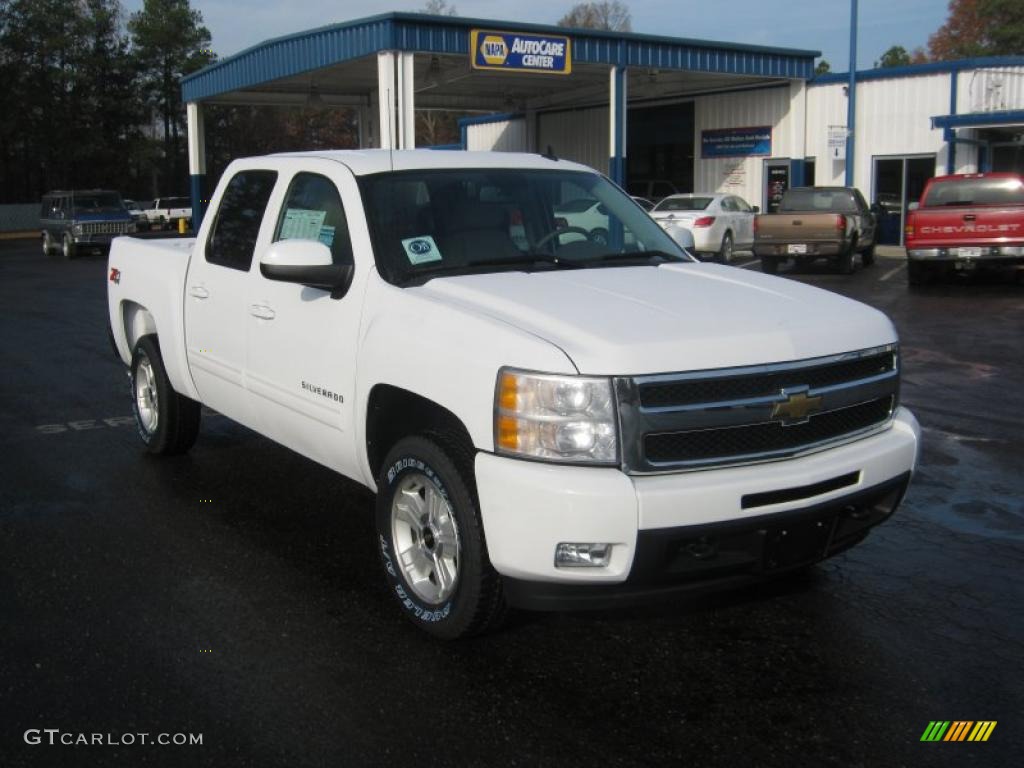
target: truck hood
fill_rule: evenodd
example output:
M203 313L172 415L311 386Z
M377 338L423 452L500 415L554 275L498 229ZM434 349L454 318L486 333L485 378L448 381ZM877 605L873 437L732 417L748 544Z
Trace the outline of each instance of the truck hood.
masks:
M794 281L721 265L693 263L645 267L603 268L531 273L512 272L437 278L413 290L448 305L505 322L562 348L582 374L633 375L707 369L797 360L862 349L896 341L896 332L887 316L859 302Z

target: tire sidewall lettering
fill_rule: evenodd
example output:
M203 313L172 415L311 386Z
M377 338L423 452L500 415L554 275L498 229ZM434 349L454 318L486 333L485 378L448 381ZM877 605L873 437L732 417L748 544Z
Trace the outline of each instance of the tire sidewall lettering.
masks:
M392 588L402 607L419 621L430 623L447 620L459 591L441 606L425 606L406 590L404 579L394 564L395 552L389 537L382 533L379 536L382 561ZM450 504L449 494L442 480L432 467L421 459L410 456L406 456L393 463L385 474L390 495L401 477L408 471L416 471L422 473L436 488L444 500Z

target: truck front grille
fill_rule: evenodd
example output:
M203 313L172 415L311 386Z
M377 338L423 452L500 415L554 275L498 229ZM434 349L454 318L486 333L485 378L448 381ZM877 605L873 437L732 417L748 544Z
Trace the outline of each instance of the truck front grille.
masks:
M731 465L787 457L874 432L891 421L898 399L898 352L895 345L830 357L753 367L616 379L625 470L633 473L657 472Z
M809 417L809 421L793 426L785 426L776 422L729 428L649 434L645 437L644 454L650 461L658 463L699 461L724 457L740 458L808 446L848 435L887 421L893 411L893 398L889 396L865 403Z
M126 234L128 231L129 222L88 222L81 225L83 234Z

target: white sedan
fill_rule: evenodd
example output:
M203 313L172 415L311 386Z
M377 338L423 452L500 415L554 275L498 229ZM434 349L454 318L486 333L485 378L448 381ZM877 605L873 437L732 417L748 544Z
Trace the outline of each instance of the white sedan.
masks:
M753 221L758 209L749 205L740 197L727 194L705 194L689 193L669 196L657 204L649 214L677 241L681 243L684 231L692 235L695 251L702 255L713 255L722 262L729 263L732 259L735 250L746 250L753 246Z

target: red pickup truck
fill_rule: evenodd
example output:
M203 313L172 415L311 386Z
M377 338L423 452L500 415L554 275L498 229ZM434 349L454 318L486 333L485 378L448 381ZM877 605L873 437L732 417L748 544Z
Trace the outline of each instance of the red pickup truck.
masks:
M936 275L954 270L965 271L988 266L1007 266L1024 264L1024 176L1009 173L954 174L933 178L927 183L918 206L909 211L905 226L905 242L908 260L908 281L910 285L921 285Z

